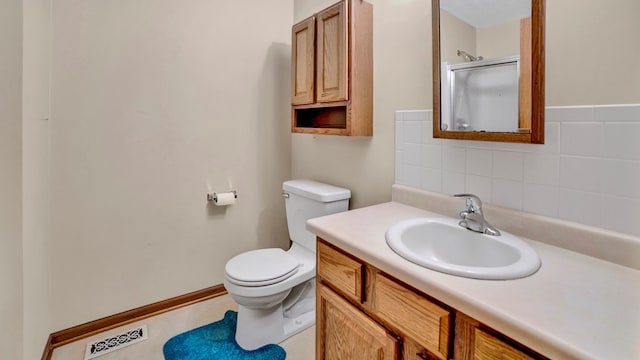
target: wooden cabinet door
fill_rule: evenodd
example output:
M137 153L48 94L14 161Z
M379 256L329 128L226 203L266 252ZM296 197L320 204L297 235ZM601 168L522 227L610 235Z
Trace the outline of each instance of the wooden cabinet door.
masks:
M371 306L373 314L377 316L384 322L390 325L392 330L412 339L418 344L428 350L436 357L444 360L449 358L449 346L451 323L450 311L438 305L377 271L374 276L371 299Z
M311 17L293 26L292 33L292 105L312 104L315 100L314 92L315 88L314 78L315 64L315 18Z
M398 341L394 338L381 326L361 312L344 299L325 286L318 284L317 289L317 303L316 342L316 360L398 360Z
M348 42L347 37L348 33L347 24L347 2L343 1L323 11L316 16L317 26L317 38L316 91L316 98L317 102L328 102L348 100L348 69L347 48Z

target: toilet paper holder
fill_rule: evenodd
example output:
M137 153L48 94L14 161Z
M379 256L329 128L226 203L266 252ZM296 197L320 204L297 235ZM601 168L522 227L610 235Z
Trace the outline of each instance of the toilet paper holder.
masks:
M218 193L214 192L212 193L207 193L207 201L210 201L217 202L218 198ZM237 191L235 190L230 190L226 193L232 193L237 200Z

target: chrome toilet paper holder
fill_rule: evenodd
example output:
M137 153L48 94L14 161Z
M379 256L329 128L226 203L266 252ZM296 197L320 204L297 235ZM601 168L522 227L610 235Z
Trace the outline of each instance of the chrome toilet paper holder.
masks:
M218 193L214 192L212 193L207 193L207 201L210 201L217 202L218 198ZM230 190L224 193L233 193L234 197L235 198L237 199L238 198L236 190ZM222 194L222 192L219 193Z

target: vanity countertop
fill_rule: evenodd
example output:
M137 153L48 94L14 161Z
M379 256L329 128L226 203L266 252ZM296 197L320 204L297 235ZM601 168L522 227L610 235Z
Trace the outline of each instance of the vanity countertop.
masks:
M424 268L408 261L393 252L386 244L385 233L388 227L401 220L420 217L442 217L443 215L423 210L397 202L381 204L309 220L306 227L325 240L433 297L503 333L542 354L553 359L640 359L640 271L635 269L585 255L541 242L525 239L538 253L543 265L535 274L522 279L501 281L469 279L446 274Z

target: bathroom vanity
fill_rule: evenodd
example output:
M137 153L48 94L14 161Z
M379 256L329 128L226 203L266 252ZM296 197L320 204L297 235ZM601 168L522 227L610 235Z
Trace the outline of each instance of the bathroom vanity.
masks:
M317 311L318 315L316 329L318 340L316 359L336 359L341 358L356 359L366 353L365 359L496 359L502 354L508 354L508 359L544 359L544 357L460 312L407 285L363 261L348 254L320 239L318 243Z
M316 359L546 359L625 359L640 358L640 309L640 271L634 258L640 254L638 239L612 233L599 233L597 228L591 236L574 224L524 214L520 220L499 218L500 210L488 211L488 217L498 227L525 238L540 256L543 266L533 275L520 279L503 281L470 279L430 270L408 261L394 253L385 242L385 231L392 225L408 218L455 216L458 203L443 196L394 185L394 201L312 220L307 223L307 229L318 235L316 351ZM610 248L622 248L625 255L607 249L594 250L600 238L606 238ZM528 232L521 229L541 224L546 228ZM532 239L526 235L547 233L548 237ZM593 257L593 253L602 253L606 259Z

